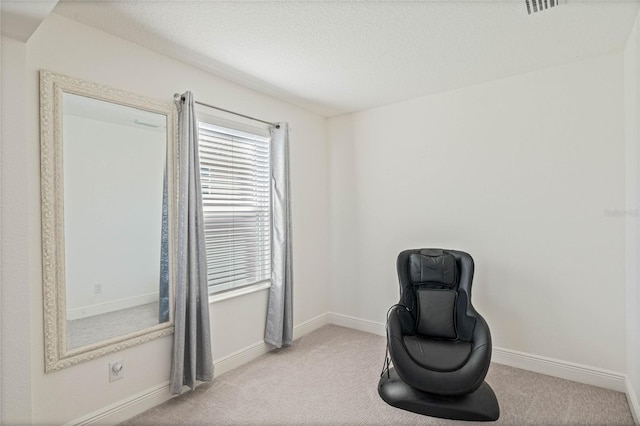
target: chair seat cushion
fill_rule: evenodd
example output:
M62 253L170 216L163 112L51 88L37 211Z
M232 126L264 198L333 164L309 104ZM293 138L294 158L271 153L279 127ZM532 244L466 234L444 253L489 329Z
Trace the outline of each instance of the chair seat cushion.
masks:
M404 336L403 340L408 353L414 361L426 369L445 372L457 370L463 366L471 354L472 346L470 342L438 340L433 340L418 336Z

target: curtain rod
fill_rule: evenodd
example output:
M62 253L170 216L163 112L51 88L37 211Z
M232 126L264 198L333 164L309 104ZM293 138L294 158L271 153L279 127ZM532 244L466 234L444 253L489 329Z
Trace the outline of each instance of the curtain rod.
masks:
M256 118L243 114L232 111L222 108L194 100L194 103L199 105L218 110L235 115L252 120L263 123L278 129L281 127L277 124ZM181 97L182 101L184 101L184 97Z

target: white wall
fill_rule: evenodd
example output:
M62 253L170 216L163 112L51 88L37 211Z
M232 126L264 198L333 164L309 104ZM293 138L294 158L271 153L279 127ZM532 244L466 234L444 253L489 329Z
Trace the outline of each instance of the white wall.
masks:
M27 84L25 73L26 59L25 44L2 36L2 120L0 176L1 180L1 254L2 262L0 290L2 294L0 312L2 326L0 356L2 371L0 386L2 406L0 423L5 424L29 423L31 419L31 389L30 385L31 371L30 332L32 328L29 319L29 312L31 308L31 289L29 285L30 268L34 261L29 258L28 233L28 203L25 195L28 191L27 148L25 141L25 133L27 118L27 101L25 95Z
M607 216L606 211L624 210L623 54L613 54L387 106L329 120L332 240L332 309L337 313L383 323L388 307L399 299L394 259L405 248L436 247L466 250L475 258L474 303L490 324L495 346L621 372L625 371L624 348L624 218Z
M638 395L640 388L640 272L639 268L640 246L640 186L640 69L640 13L636 21L624 52L625 123L625 154L626 212L625 216L626 274L626 371L631 389L629 393L630 403L635 405L635 413L640 415Z
M197 99L265 119L288 121L291 125L291 162L295 274L294 324L298 325L328 311L328 270L329 228L326 132L326 120L322 117L215 77L203 71L54 14L46 19L26 44L8 40L6 44L15 51L14 73L2 69L3 97L11 92L12 111L3 109L3 121L19 116L10 129L12 139L6 141L3 128L3 185L2 202L12 208L3 211L3 233L7 228L12 235L3 235L3 263L11 262L11 270L3 270L3 362L16 361L11 367L15 372L3 373L2 423L65 423L129 398L163 386L169 378L171 338L161 339L49 374L44 374L40 223L38 70L43 68L151 97L170 100L176 92L192 90ZM267 291L211 304L214 359L219 359L262 340L266 307ZM127 369L125 378L110 384L108 380L108 362L123 357ZM5 257L5 252L14 234L18 240L14 252ZM17 330L5 339L4 330ZM5 343L16 341L16 347ZM14 384L16 389L3 389Z

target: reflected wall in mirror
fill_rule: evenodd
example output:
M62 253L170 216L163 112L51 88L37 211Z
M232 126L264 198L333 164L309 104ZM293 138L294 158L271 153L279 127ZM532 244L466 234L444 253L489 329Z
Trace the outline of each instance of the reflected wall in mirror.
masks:
M174 133L176 116L174 103L159 101L77 79L41 71L42 220L43 228L43 276L45 327L45 371L51 371L169 334L173 329L170 305L171 286L174 207Z

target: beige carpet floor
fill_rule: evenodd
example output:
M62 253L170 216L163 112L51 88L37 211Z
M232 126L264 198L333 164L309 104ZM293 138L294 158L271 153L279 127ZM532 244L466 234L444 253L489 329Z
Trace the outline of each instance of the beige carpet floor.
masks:
M124 425L297 425L306 424L329 425L387 425L414 424L437 425L470 424L422 416L394 408L386 404L377 394L377 385L385 351L385 341L383 337L336 326L327 325L295 341L293 347L272 352L225 374L187 394L182 395L129 420ZM633 421L625 394L509 367L493 363L486 379L495 391L501 408L501 417L496 423L508 425L632 425Z

